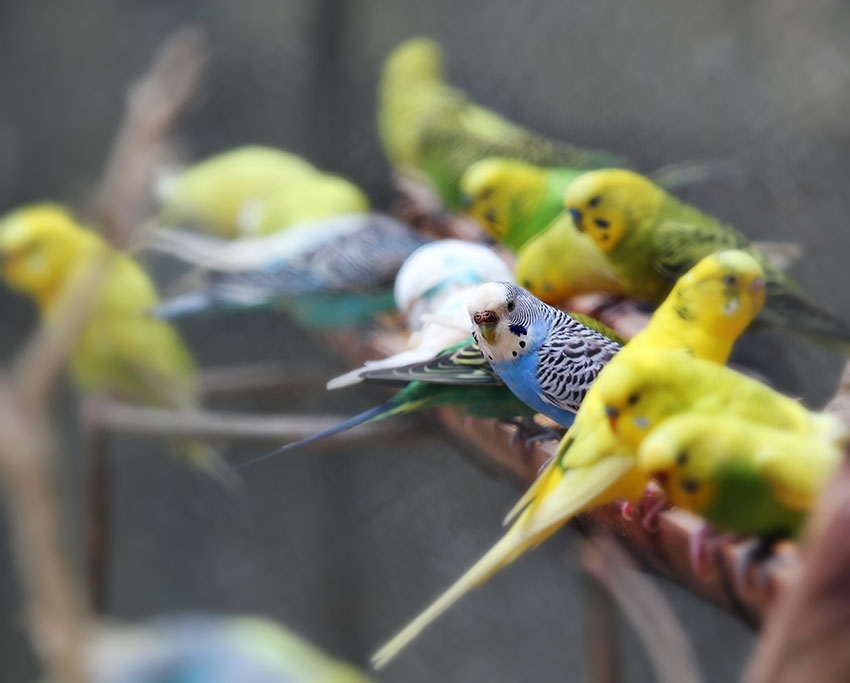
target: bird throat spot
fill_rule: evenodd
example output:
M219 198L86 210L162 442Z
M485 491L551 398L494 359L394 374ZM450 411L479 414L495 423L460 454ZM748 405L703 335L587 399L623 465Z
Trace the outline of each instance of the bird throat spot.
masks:
M509 327L510 332L517 336L522 336L527 335L527 329L523 325L519 324L511 324Z

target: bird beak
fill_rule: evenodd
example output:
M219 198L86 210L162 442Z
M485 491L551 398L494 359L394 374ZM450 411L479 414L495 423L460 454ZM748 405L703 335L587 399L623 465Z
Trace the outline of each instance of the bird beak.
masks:
M609 424L613 432L617 435L617 422L619 415L619 410L613 407L609 406L605 406L605 412L608 418Z
M578 209L574 208L569 208L568 211L573 220L575 226L577 230L583 232L583 223L582 225L583 216L582 212Z
M765 281L762 277L758 277L753 279L750 285L749 289L752 294L759 294L765 292Z
M488 310L474 313L472 317L474 324L478 326L481 336L488 344L492 345L495 340L496 330L496 326L499 320L498 315L493 311Z

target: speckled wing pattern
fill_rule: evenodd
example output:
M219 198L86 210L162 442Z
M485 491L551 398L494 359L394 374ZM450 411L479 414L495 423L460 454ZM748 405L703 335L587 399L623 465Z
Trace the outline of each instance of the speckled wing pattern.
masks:
M341 292L366 293L391 284L399 268L409 254L428 240L408 226L386 216L377 215L362 229L336 236L311 251L273 266L263 271L217 276L212 284L224 299L230 293L237 299L242 299L244 294L273 297L277 295L289 296L319 292L326 293Z
M576 412L588 390L604 366L621 348L619 344L599 333L586 327L568 315L554 309L555 313L552 318L549 333L538 349L537 379L543 400L555 406Z
M387 368L366 372L363 376L363 381L377 383L407 383L413 381L421 381L436 384L475 386L500 386L504 384L500 377L495 373L475 342L471 339L440 354L431 360L397 368Z

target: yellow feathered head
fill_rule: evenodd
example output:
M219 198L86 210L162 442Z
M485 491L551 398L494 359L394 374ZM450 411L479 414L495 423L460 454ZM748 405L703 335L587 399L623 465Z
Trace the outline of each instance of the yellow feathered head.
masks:
M473 218L495 239L500 240L511 227L513 206L520 202L532 203L538 200L545 188L544 171L534 166L514 160L502 158L488 158L470 165L463 174L460 183L460 190L467 213Z
M686 321L699 321L699 326L713 336L728 339L737 338L761 310L765 302L765 284L764 273L758 262L750 255L740 250L727 250L706 256L681 277L663 305L664 309Z
M653 211L663 196L663 191L648 179L634 172L622 169L604 169L585 173L572 182L567 189L564 198L564 205L572 217L577 229L589 235L601 250L609 251L615 247Z
M64 286L65 282L75 265L82 248L97 243L97 237L75 222L70 213L62 206L45 203L19 209L0 219L0 273L9 287L33 297L40 303L45 303Z
M423 81L434 81L443 79L444 70L442 49L438 43L428 38L422 37L415 37L407 40L396 47L388 56L385 61L383 71L383 79L401 85L406 81L408 86Z

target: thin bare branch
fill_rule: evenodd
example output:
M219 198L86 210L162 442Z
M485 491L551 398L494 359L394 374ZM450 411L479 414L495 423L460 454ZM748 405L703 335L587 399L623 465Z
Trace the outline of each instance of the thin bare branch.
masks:
M697 683L702 680L690 641L686 638L686 632L665 598L649 577L635 570L627 555L609 538L597 534L584 544L582 555L586 570L606 587L631 622L648 655L656 674L656 679L662 683Z
M322 379L326 373L326 369L317 367L308 367L276 362L259 362L261 363L240 364L203 369L199 377L202 395L237 394L286 388L287 391L324 390L324 383Z
M195 411L183 411L163 410L110 401L98 402L93 415L99 426L111 431L142 436L239 440L273 440L284 441L297 440L334 426L349 417L329 415L260 415ZM404 430L404 421L395 420L391 423L377 423L365 424L351 431L335 435L333 439L347 442L373 439L391 434L395 435Z
M79 599L80 589L74 584L61 551L61 533L55 508L56 495L50 485L49 463L53 446L49 426L44 413L21 404L9 382L3 379L0 385L0 481L9 510L15 562L27 596L27 610L32 641L52 680L74 683L82 683L88 679L84 673L83 644L88 632L88 620Z
M202 30L196 27L188 27L178 31L165 42L147 72L129 89L125 115L113 145L111 154L91 202L91 209L95 220L108 240L118 248L126 248L132 245L139 227L143 222L155 170L167 156L168 140L172 127L195 93L208 59L207 41Z

